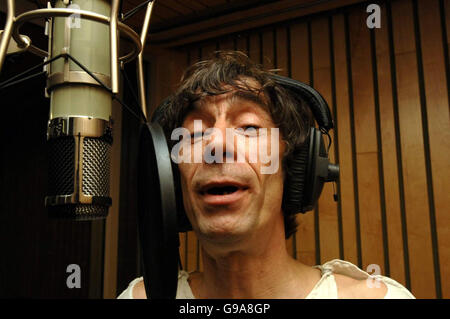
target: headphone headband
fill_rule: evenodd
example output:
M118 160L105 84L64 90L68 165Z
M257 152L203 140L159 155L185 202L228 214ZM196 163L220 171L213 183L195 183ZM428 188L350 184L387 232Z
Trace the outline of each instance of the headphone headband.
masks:
M334 127L330 110L324 98L320 94L320 93L310 86L302 82L297 81L290 78L274 74L270 76L275 82L291 92L300 96L304 100L311 110L321 130L323 129L327 132ZM159 122L166 107L169 102L167 97L157 108L152 116L151 122Z
M271 76L274 81L295 94L299 95L303 98L310 108L318 124L320 129L325 129L327 132L334 127L332 118L330 110L324 98L320 94L320 93L310 86L302 82L297 81L290 78L278 75L273 74Z

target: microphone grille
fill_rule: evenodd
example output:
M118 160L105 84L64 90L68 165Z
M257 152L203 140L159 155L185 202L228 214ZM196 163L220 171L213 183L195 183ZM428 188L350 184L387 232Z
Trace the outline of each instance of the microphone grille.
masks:
M67 205L52 206L48 207L50 217L62 219L77 220L79 221L86 220L86 221L91 220L105 218L108 213L108 208L107 206L87 204L69 204Z
M111 145L103 139L84 137L83 152L83 177L82 190L85 195L98 196L109 196L110 188L110 183L109 179L110 175L110 153Z
M49 121L48 134L49 156L49 193L45 200L50 217L65 218L76 220L90 220L107 217L108 209L112 202L109 196L110 188L110 171L112 136L111 123L101 119L75 118L56 118Z
M71 195L74 191L74 172L75 150L75 141L72 135L55 139L48 140L49 150L49 195Z

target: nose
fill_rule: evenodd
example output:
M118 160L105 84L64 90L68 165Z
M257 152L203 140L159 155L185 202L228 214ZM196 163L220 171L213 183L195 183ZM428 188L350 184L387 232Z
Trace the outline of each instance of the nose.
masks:
M235 152L233 132L233 128L229 127L228 123L224 120L217 120L213 128L207 128L205 136L206 144L204 150L204 158L206 163L210 164L217 163L221 163L232 162L235 158Z

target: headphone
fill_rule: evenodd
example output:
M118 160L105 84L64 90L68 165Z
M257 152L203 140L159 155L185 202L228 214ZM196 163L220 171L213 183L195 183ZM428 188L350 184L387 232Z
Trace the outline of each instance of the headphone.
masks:
M334 127L330 109L324 98L317 91L307 84L280 75L270 74L272 80L303 100L309 107L315 119L318 124L318 128L314 127L310 127L308 137L302 145L293 151L293 155L288 167L288 173L284 185L283 202L282 206L285 214L306 213L314 208L322 191L325 182L333 182L338 180L339 176L339 165L330 163L324 141L323 135L327 135L330 139L328 132ZM172 163L176 196L178 223L178 231L183 232L192 230L190 223L186 216L183 205L179 171L175 164ZM156 109L153 114L151 122L158 125L169 103L166 98Z
M193 229L184 210L179 170L176 164L171 161L167 138L160 123L162 116L170 104L166 98L153 114L151 122L143 125L141 129L139 144L137 187L138 223L141 247L144 281L147 296L153 299L167 298L172 299L176 297L178 274L179 254L179 239L178 232L185 232ZM282 207L284 214L304 213L313 209L322 191L324 183L337 181L339 176L339 165L330 163L324 142L323 135L329 136L328 131L334 127L329 107L321 95L311 87L295 80L277 75L270 75L274 81L296 96L301 98L310 108L318 126L309 128L309 135L303 144L293 151L292 157L287 166L288 171L285 176Z

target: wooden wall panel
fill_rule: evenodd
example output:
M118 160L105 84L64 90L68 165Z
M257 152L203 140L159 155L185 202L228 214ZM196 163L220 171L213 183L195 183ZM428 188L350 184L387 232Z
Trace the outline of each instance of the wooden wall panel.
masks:
M235 37L231 36L226 36L228 37L225 37L219 41L219 49L222 50L235 50Z
M262 63L261 39L261 37L259 33L253 32L249 35L249 55L248 55L254 62L258 63Z
M208 42L201 47L201 53L202 59L206 59L214 54L214 52L218 50L219 48L219 43L213 42Z
M449 162L445 155L450 149L450 137L448 87L446 83L446 74L441 71L445 69L444 51L443 46L441 25L439 19L439 4L436 0L425 4L423 1L418 1L418 18L420 22L420 36L423 71L426 108L426 113L422 113L422 117L427 116L427 122L423 123L428 127L428 137L429 157L427 161L431 167L432 184L430 186L433 194L433 206L430 212L430 222L435 225L437 238L433 245L439 247L435 258L439 257L439 263L435 263L435 275L437 272L442 282L450 282L450 268L445 265L450 264L450 227L450 216L449 212L450 202L449 192L450 184L448 177L441 173L449 170ZM444 285L442 291L442 298L450 298L450 285ZM440 264L439 270L436 268Z
M120 205L119 201L120 197L120 172L121 150L122 115L122 110L120 104L116 101L114 101L112 109L112 118L114 119L113 142L114 140L111 150L111 158L110 195L112 199L112 205L110 209L105 223L104 258L103 291L103 298L110 299L116 297L117 285L117 265L118 243L119 209ZM121 88L123 88L123 83L121 83Z
M284 76L289 76L291 71L290 68L290 63L289 48L290 50L289 41L290 41L287 27L283 25L276 28L275 30L274 37L275 49L274 66L277 70L277 74Z
M261 35L262 39L262 64L265 69L270 70L275 68L275 57L274 36L274 32L272 28L263 30Z
M450 18L450 0L441 0L442 3L443 1L443 6L441 3L441 11L445 11L446 12L442 13L444 18L443 21L447 27L443 29L446 29L447 41L447 48L448 46L447 55L447 59L449 59L450 61L450 22L449 24ZM447 66L448 68L448 63Z
M243 34L239 34L236 38L236 50L243 52L248 55L248 45L249 47L248 39L249 41L248 35Z
M377 66L377 78L381 134L381 143L383 167L384 190L385 202L388 246L387 244L388 255L385 272L386 275L391 277L406 286L404 245L402 227L403 222L401 208L401 200L399 192L398 171L397 141L396 124L394 113L392 76L391 67L392 63L391 58L392 49L389 42L389 28L385 5L382 8L382 19L381 23L383 27L374 31L375 35L375 47Z
M289 45L290 41L287 27L284 25L277 27L274 31L274 67L277 74L284 76L290 76L290 66ZM296 238L295 233L292 237L287 240L286 245L287 250L292 257L296 258Z
M331 66L328 18L322 17L311 21L312 66L313 76L314 81L312 85L315 89L319 91L330 107L330 111L332 106L331 71ZM318 214L320 238L320 263L322 263L339 258L339 241L337 211L337 206L333 199L333 185L329 183L324 185L321 197L320 196L315 214ZM334 162L334 146L332 145L329 152L330 161ZM325 137L325 142L328 147L328 141Z
M149 114L151 114L161 102L161 101L171 93L179 82L184 71L190 63L189 56L184 50L172 49L168 49L161 52L150 60L150 74L153 75L148 80L149 84L148 101ZM180 259L183 269L186 269L188 262L188 242L189 242L187 233L180 233L179 236L180 245L179 250Z
M333 35L334 66L336 89L336 112L335 116L337 129L339 133L337 141L339 148L338 152L340 161L340 179L338 186L340 190L339 199L341 204L342 220L342 233L343 247L342 258L358 265L358 254L356 229L355 206L353 178L352 153L353 153L351 139L352 133L350 120L348 75L347 49L344 14L339 14L333 17Z
M289 68L288 43L286 26L275 29L270 28L262 31L262 56L264 69L273 70L278 74L287 76L290 72ZM287 240L287 250L289 254L296 257L295 238L297 236L293 236Z
M291 40L290 44L291 78L310 84L311 78L311 71L310 60L311 56L310 39L310 25L306 22L299 23L294 23L288 26ZM313 265L317 264L319 254L316 246L316 236L315 217L313 212L308 212L305 214L297 214L298 230L295 235L296 245L296 255L299 260L308 265Z
M291 24L289 30L291 42L290 45L291 50L290 51L291 68L290 72L293 79L309 84L311 84L310 81L311 74L309 60L310 62L310 52L309 23L305 22L297 23Z
M336 191L339 195L339 203L333 202L333 185L326 185L315 211L297 215L299 226L296 234L286 245L294 257L306 264L313 265L337 258L345 259L364 269L370 264L378 264L382 273L405 285L415 296L425 298L450 297L450 271L447 265L450 260L449 204L448 189L449 173L448 164L449 142L449 84L450 0L436 0L425 2L413 0L381 1L381 29L367 29L365 5L357 5L318 15L293 20L178 48L179 60L191 63L204 58L217 49L237 49L247 53L257 63L315 87L328 102L336 122L330 158L340 162L340 178ZM187 271L201 269L201 258L195 233L182 234L182 260ZM171 80L162 67L157 74L164 79L162 93L154 93L157 98L165 94Z
M188 271L194 271L199 269L200 252L198 239L194 231L190 231L186 233L186 245L187 249L186 256L186 262L183 268ZM188 64L191 65L201 60L201 53L202 55L201 49L197 46L192 46L189 50L188 55L189 53L189 59Z
M357 176L360 219L360 229L362 257L361 268L366 269L369 264L378 264L384 274L383 242L381 219L378 162L378 149L376 131L375 111L370 43L369 29L365 25L366 13L359 11L352 11L349 16L350 49L352 68L353 102L356 151Z
M401 146L403 158L406 222L408 234L408 248L410 252L411 287L416 293L416 297L435 297L435 284L430 227L430 222L428 214L428 200L423 139L423 130L421 118L421 111L416 47L414 35L414 22L412 1L394 1L392 5L392 15L397 78L398 100L401 140Z

